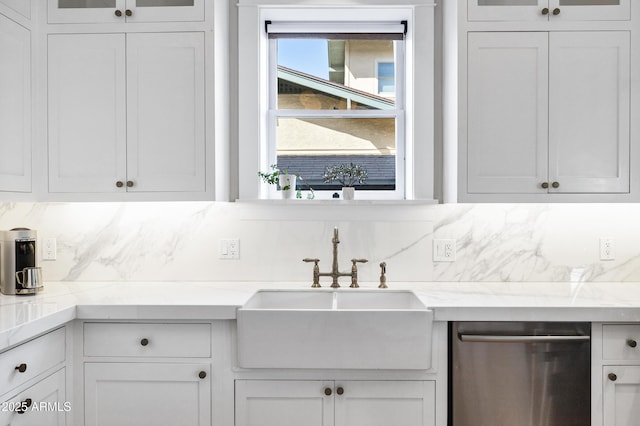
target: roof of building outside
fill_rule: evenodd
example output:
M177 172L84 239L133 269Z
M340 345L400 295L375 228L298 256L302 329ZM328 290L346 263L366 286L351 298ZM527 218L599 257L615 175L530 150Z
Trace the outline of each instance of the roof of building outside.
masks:
M352 163L365 167L368 173L368 177L364 186L384 186L395 185L395 163L396 159L395 155L353 155L319 156L291 155L279 155L277 161L278 168L281 170L286 170L290 173L300 175L308 185L314 186L314 188L326 185L323 181L322 177L327 166Z
M393 110L395 107L395 100L356 89L302 72L278 65L278 78L307 87L311 89L315 90L345 99L352 99L359 103L381 110Z

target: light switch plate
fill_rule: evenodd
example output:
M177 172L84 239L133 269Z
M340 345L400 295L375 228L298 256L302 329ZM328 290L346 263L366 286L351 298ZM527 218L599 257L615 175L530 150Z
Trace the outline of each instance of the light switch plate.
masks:
M236 239L220 239L220 245L219 258L225 260L237 260L240 256L239 239L235 238Z

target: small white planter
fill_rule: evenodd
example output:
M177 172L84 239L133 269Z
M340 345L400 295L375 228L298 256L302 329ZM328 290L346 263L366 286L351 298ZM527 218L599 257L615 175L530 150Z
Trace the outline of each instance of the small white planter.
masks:
M294 199L296 191L296 182L297 176L292 174L280 174L279 177L279 183L281 190L283 200L284 199ZM288 186L290 189L283 189Z
M355 188L353 187L343 187L342 190L342 194L343 200L354 200L355 190Z

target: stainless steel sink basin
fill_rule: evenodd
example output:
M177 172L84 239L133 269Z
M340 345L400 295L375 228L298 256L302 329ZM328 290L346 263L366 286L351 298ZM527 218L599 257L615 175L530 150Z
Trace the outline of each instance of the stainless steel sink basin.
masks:
M256 293L237 313L238 365L244 368L378 369L428 369L431 365L431 336L433 313L410 291L350 289L315 289L311 290L263 290Z

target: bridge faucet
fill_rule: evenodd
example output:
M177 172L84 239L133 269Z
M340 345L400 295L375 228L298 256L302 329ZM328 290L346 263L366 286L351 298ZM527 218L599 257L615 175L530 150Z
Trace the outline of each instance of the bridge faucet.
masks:
M338 264L338 245L340 242L338 228L335 226L332 241L333 251L332 268L331 272L320 273L318 263L320 259L310 258L304 258L303 262L314 262L313 279L312 287L316 288L321 287L319 283L319 277L323 276L327 276L332 278L331 288L339 288L338 278L342 276L347 276L351 277L351 288L359 288L358 281L357 263L365 263L369 261L366 259L351 259L352 265L351 272L340 272Z

